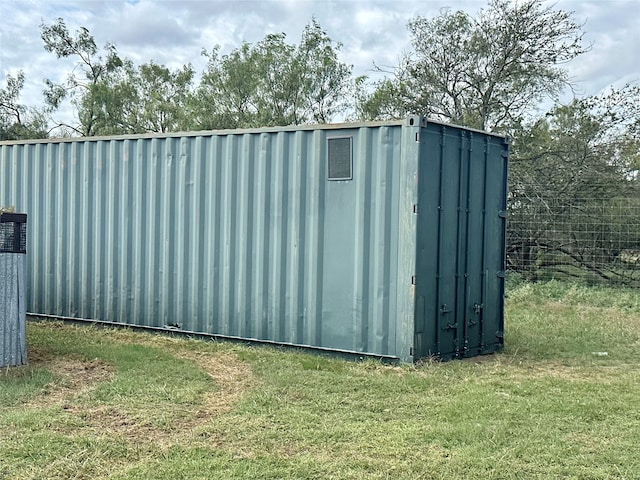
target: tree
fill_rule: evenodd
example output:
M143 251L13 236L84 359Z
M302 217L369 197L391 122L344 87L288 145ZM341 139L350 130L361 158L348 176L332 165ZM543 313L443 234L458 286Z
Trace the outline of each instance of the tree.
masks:
M188 123L188 103L190 96L190 90L195 73L191 65L185 65L180 69L173 71L165 66L150 62L139 67L137 77L133 81L137 92L138 108L137 128L146 132L167 132L185 129Z
M328 123L338 114L345 112L350 106L349 98L353 89L352 72L352 67L339 61L338 54L342 44L334 44L316 20L312 19L311 23L305 27L300 45L298 46L294 60L295 67L291 73L295 83L296 77L301 84L297 89L300 108L300 113L296 123L311 121L319 123Z
M41 25L41 35L46 50L53 53L59 58L75 58L76 65L64 84L56 84L50 80L45 80L48 88L45 92L47 103L56 109L65 98L70 98L77 112L78 124L67 126L82 136L174 131L187 128L187 105L194 76L193 68L189 65L175 71L152 62L134 68L132 61L119 56L115 45L107 43L104 48L104 52L100 55L94 38L86 28L82 27L71 35L63 19L59 18L51 25Z
M25 76L23 71L19 71L15 76L7 74L4 87L0 89L0 140L13 140L39 138L45 138L48 136L47 122L47 113L46 109L40 109L30 108L20 103L19 104L21 92L24 87Z
M588 50L582 43L581 26L572 21L570 13L544 5L542 0L525 0L521 2L506 0L494 0L474 18L461 11L442 10L440 16L433 18L417 17L409 22L413 52L405 55L391 78L378 82L373 93L362 98L358 110L362 116L370 118L401 116L411 113L420 113L445 121L493 131L504 131L515 125L546 96L555 97L568 83L568 75L561 65Z
M333 43L314 18L304 29L300 44L296 46L286 43L286 34L270 34L255 45L245 43L227 55L220 56L217 48L206 54L209 60L200 85L192 101L195 128L228 128L299 124L313 122L329 122L337 115L347 110L353 87L351 76L351 67L339 61L338 54L341 45Z
M519 130L514 140L510 161L508 252L512 267L534 279L542 272L552 269L570 272L575 266L602 278L627 283L640 281L640 263L624 261L625 255L632 258L640 249L640 86L627 86L619 90L612 90L606 94L573 101L570 105L558 106L544 117Z
M257 117L256 96L258 80L254 67L256 54L248 43L244 43L241 47L224 56L219 56L219 48L214 48L210 53L202 52L208 59L208 63L198 88L191 102L191 110L193 114L191 121L192 128L203 129L235 128L242 126L255 126L259 123Z
M65 125L77 133L86 136L96 134L96 125L105 120L106 113L101 106L104 102L100 100L100 93L104 93L104 86L114 79L125 65L118 55L116 47L111 44L106 44L104 56L100 56L94 38L86 28L81 26L72 37L62 17L57 19L52 25L41 24L41 36L46 51L54 53L57 58L75 58L76 66L70 74L65 84L57 84L49 79L45 80L47 87L45 95L48 104L53 108L58 108L60 104L65 98L70 97L72 104L76 107L79 121L78 125Z
M640 164L640 86L628 85L621 89L613 89L605 94L574 100L570 105L559 105L529 126L520 128L514 138L510 160L511 177L510 190L512 195L540 201L551 198L569 200L593 198L610 198L619 195L626 195L638 187Z
M174 71L165 66L151 62L135 68L130 61L126 60L117 75L97 83L84 94L82 104L93 105L97 114L93 127L93 134L98 135L129 134L153 132L168 132L186 129L189 115L187 103L189 98L194 71L190 65Z

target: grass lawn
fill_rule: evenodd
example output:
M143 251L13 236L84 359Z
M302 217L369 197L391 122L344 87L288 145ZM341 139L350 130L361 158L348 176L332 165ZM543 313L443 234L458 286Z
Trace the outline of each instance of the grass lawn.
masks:
M0 370L0 479L540 479L640 479L640 291L579 287L553 282L535 285L523 284L508 289L504 353L461 361L387 367L375 361L352 362L293 351L220 342L209 342L117 330L73 326L50 322L28 322L28 366Z

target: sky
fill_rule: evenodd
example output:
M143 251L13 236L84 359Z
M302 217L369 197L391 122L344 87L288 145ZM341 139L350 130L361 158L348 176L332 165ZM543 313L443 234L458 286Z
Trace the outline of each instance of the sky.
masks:
M100 48L107 42L116 45L119 54L139 64L151 61L174 68L190 63L201 73L206 63L201 51L218 45L224 55L244 42L256 43L270 33L286 33L288 43L297 44L305 26L314 17L333 40L342 44L341 60L353 66L354 76L366 75L376 79L375 65L394 67L403 53L412 50L407 25L409 20L418 16L436 17L442 8L466 11L473 16L488 3L482 0L201 0L0 0L0 80L3 86L7 74L24 70L26 81L21 102L30 106L42 103L43 78L62 83L74 66L71 59L56 59L54 54L45 51L40 36L40 24L51 24L58 17L62 17L72 33L80 27L87 27ZM566 65L578 96L602 93L610 86L620 87L627 83L640 83L640 0L555 0L547 3L557 9L573 12L574 21L584 25L585 43L593 45L591 51ZM569 101L574 93L567 91L562 101ZM59 115L69 115L63 111Z

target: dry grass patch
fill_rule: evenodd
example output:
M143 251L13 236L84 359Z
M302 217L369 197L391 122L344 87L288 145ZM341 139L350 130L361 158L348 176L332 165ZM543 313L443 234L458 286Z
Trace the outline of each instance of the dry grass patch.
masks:
M209 393L203 403L199 418L204 418L227 412L233 407L241 397L255 385L256 381L248 364L242 362L232 354L226 353L218 353L214 355L204 352L184 352L176 354L181 358L191 361L204 370L220 389L218 391Z
M29 365L23 368L45 369L51 373L52 380L44 386L38 394L22 402L20 407L24 412L50 410L60 412L50 423L50 429L66 436L87 436L112 439L134 445L149 445L155 448L166 449L178 444L189 445L195 438L199 429L232 410L241 397L257 383L249 365L232 353L223 351L210 351L213 344L199 343L182 338L142 335L124 331L95 330L96 336L110 336L119 344L148 347L152 357L154 351L158 351L164 363L179 365L179 369L166 377L156 374L158 381L152 382L144 370L121 365L128 373L119 375L118 367L101 358L86 359L79 353L58 353L37 345L29 348ZM124 382L123 376L140 375L140 390L145 389L145 382L151 381L150 389L157 393L148 393L148 401L132 401L115 393L115 398L103 392L118 388L116 384ZM191 392L189 373L201 371L210 379L209 387L203 386L201 380ZM175 387L180 401L173 402L168 398L153 398L157 395L171 396ZM44 327L50 331L63 332L58 323ZM195 344L199 350L191 349Z
M208 375L218 388L214 391L207 393L202 406L199 410L198 418L214 416L230 411L243 395L256 386L257 380L251 369L249 364L241 360L233 353L226 351L214 351L215 343L188 339L178 336L152 335L138 334L129 330L113 330L108 333L116 340L156 348L169 353L179 359L191 362L204 371Z
M53 375L54 380L45 386L44 390L39 395L23 404L25 408L40 408L58 405L63 405L69 401L75 400L87 394L99 384L111 380L115 374L115 368L102 360L96 359L88 361L75 357L56 357L44 351L36 349L30 349L28 353L30 367L43 367L50 371Z
M232 410L241 397L249 390L254 382L250 368L230 353L188 352L171 352L177 358L187 361L206 372L213 382L215 387L203 393L190 404L156 407L152 404L148 406L148 411L134 411L130 408L122 409L116 406L95 404L85 402L65 407L68 412L80 416L97 434L106 433L113 436L124 437L130 442L150 443L159 448L169 448L176 444L189 445L195 438L199 427L213 421L218 417ZM155 419L148 418L155 415Z

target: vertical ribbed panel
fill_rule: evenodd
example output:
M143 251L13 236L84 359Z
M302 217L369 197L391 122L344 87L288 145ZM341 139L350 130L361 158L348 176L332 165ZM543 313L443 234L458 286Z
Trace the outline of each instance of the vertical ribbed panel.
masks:
M29 312L190 331L395 356L397 296L398 244L408 235L399 226L399 208L402 126L398 123L358 128L248 131L187 136L93 139L2 146L0 200L30 214L27 298ZM353 181L327 180L327 137L350 135L353 139Z
M25 320L26 314L24 292L24 254L6 253L0 253L0 367L22 365L27 363Z
M443 358L453 358L493 352L501 348L503 343L503 305L504 283L506 184L508 146L504 138L438 124L429 124L421 133L423 147L420 158L419 209L420 221L417 228L416 307L415 320L416 328L415 349L417 357L436 356Z
M197 133L181 135L74 139L0 144L0 205L12 205L29 215L26 278L27 310L42 314L171 329L396 357L405 360L437 354L444 358L490 352L501 346L507 148L503 138L410 117L404 122ZM328 138L351 138L353 179L328 180Z

